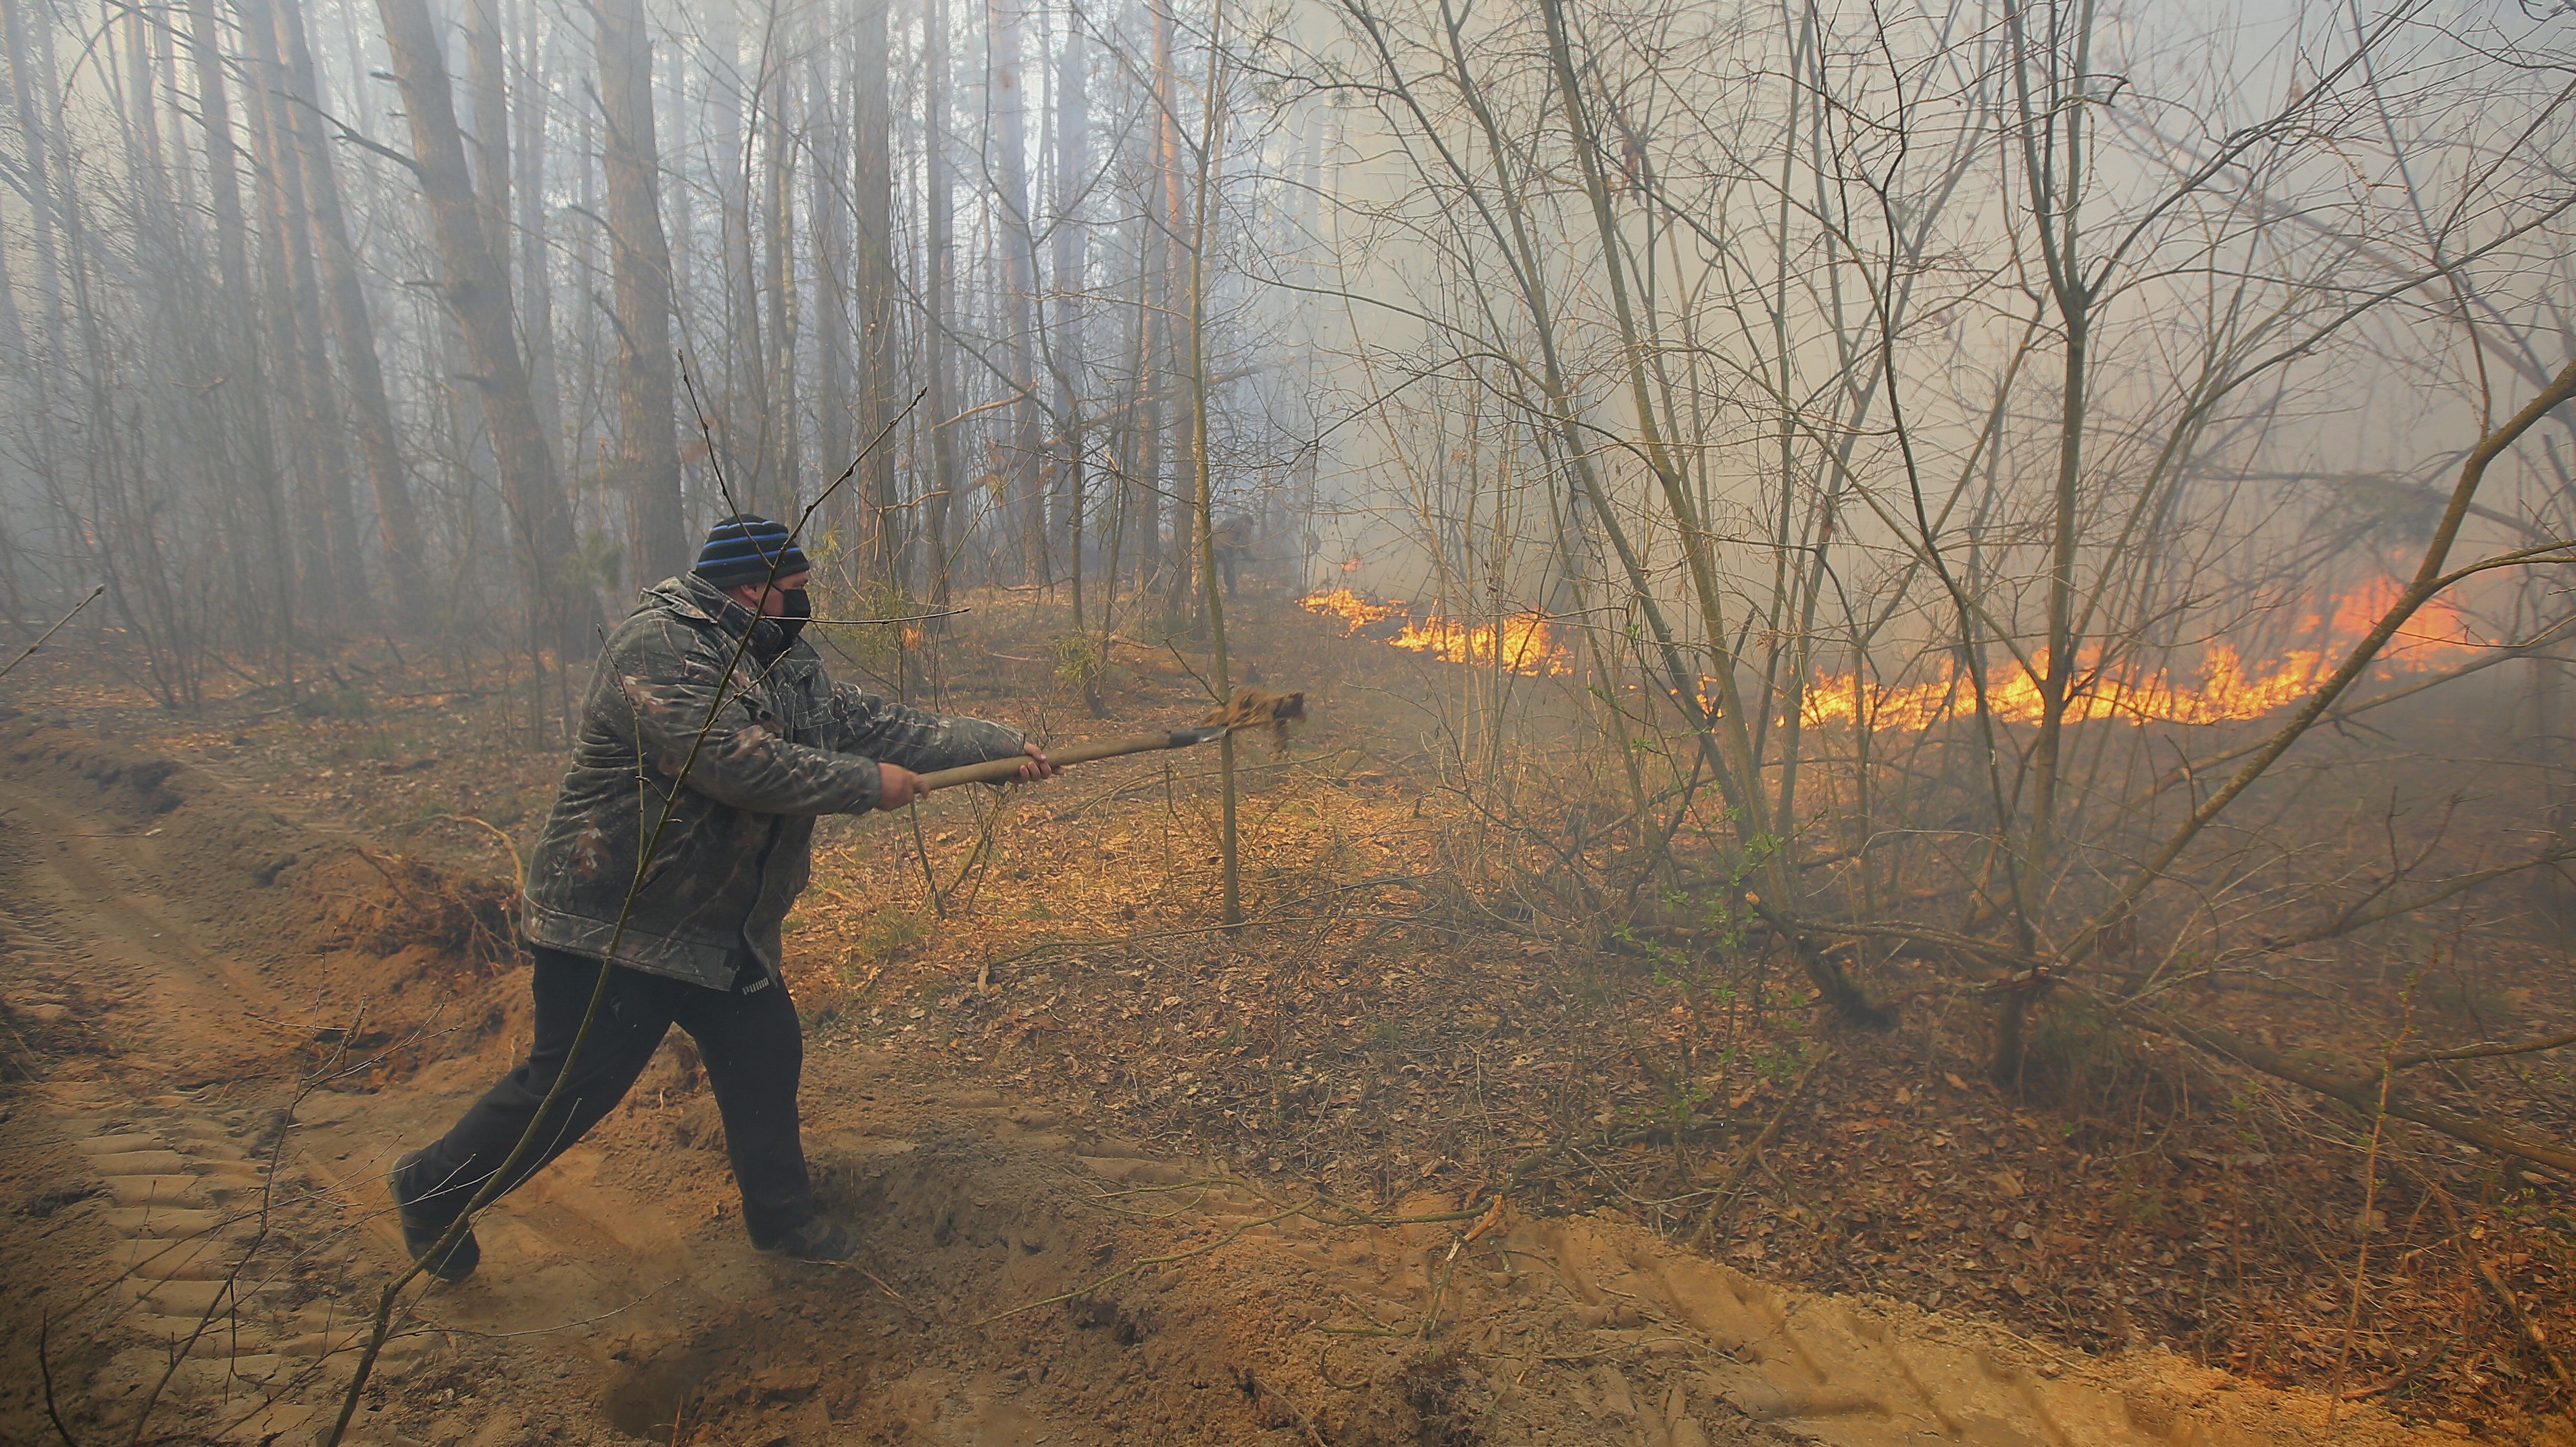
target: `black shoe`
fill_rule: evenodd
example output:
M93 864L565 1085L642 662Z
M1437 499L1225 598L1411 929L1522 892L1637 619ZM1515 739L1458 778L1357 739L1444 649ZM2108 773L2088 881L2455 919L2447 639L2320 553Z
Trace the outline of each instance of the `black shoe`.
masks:
M422 1262L425 1272L443 1282L458 1282L470 1277L479 1266L480 1246L470 1227L444 1252L433 1259L423 1260L448 1230L453 1218L439 1219L415 1210L402 1182L421 1153L416 1150L399 1158L386 1179L396 1205L406 1252L412 1260Z
M793 1259L818 1262L839 1262L847 1260L856 1253L856 1244L848 1231L838 1224L818 1215L768 1240L755 1235L753 1241L755 1249Z

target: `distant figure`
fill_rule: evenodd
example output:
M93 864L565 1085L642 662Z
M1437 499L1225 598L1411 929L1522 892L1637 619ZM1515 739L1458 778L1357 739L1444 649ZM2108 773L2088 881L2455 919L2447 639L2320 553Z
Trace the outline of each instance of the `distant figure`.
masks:
M1256 524L1250 515L1238 512L1229 514L1214 523L1211 535L1216 568L1226 596L1230 599L1237 595L1237 567L1251 560L1256 533Z

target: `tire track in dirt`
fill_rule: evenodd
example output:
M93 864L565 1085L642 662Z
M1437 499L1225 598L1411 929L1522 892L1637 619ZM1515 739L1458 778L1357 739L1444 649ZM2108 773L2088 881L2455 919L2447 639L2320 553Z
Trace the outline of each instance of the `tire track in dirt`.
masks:
M88 1013L92 1037L57 1063L68 1067L30 1088L36 1129L56 1140L54 1196L90 1200L109 1249L70 1266L70 1309L53 1340L88 1359L75 1413L130 1435L147 1413L151 1430L258 1444L311 1427L334 1411L356 1327L341 1300L350 1285L336 1209L272 1166L264 1141L274 1141L295 1068L273 1028L278 1002L255 968L198 940L185 912L157 891L156 829L67 809L16 779L0 784L0 946L7 950L14 995L20 979L105 1006ZM390 1342L383 1370L396 1377L420 1357L424 1342L413 1336Z
M111 1407L108 1420L128 1429L148 1401L157 1427L199 1430L223 1440L259 1443L328 1421L346 1373L325 1368L345 1361L364 1333L347 1308L328 1298L299 1305L292 1300L289 1268L334 1265L330 1258L281 1261L259 1254L269 1178L265 1163L249 1149L247 1124L208 1112L193 1095L167 1094L136 1100L112 1091L78 1085L43 1088L47 1120L96 1173L112 1206L103 1214L119 1245L100 1265L111 1277L118 1310L106 1329L123 1343L85 1386L89 1398ZM389 1341L379 1368L395 1379L422 1354L421 1338Z

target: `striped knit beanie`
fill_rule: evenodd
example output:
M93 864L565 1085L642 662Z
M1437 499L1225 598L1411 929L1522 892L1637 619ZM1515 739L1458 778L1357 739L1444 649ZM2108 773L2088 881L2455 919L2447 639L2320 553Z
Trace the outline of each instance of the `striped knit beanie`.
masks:
M809 563L784 524L755 514L743 513L723 518L713 527L697 557L694 573L720 588L786 579L809 570Z

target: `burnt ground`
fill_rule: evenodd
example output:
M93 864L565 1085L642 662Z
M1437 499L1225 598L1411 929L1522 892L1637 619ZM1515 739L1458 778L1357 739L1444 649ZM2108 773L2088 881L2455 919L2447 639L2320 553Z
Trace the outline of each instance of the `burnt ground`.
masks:
M827 1196L872 1242L858 1278L753 1257L730 1220L720 1129L684 1050L670 1049L623 1111L491 1220L484 1275L417 1303L358 1424L379 1440L1690 1441L1795 1433L1862 1442L1917 1425L1976 1436L1959 1393L2000 1392L2030 1441L2305 1432L2331 1395L2347 1429L2541 1438L2567 1402L2470 1270L2481 1260L2564 1342L2576 1325L2566 1196L2419 1141L2382 1140L2300 1096L2148 1041L2045 1035L2042 1074L2001 1090L1976 1071L1977 1005L1926 994L1889 1033L1839 1027L1761 960L1696 961L1664 945L1550 930L1461 896L1484 864L1439 769L1439 666L1383 658L1292 615L1252 622L1243 649L1274 680L1308 686L1318 717L1282 761L1246 754L1250 932L1212 932L1208 759L1112 764L1038 792L939 800L913 835L890 820L833 823L791 936L793 984L809 1019L808 1129ZM196 1321L214 1323L154 1404L155 1419L201 1435L311 1432L350 1367L349 1333L396 1262L378 1176L506 1065L523 1024L498 843L465 816L525 840L549 799L557 756L491 682L349 670L320 706L246 697L178 727L68 669L20 694L0 820L8 1074L0 1251L32 1283L9 1325L10 1432L43 1424L33 1312L67 1422L82 1441L130 1419ZM1079 734L1199 711L1187 667L1129 647L1105 680L1115 716L1096 725L1046 679L1048 660L997 653L941 682L944 705ZM2533 934L2451 951L2452 991L2416 986L2429 1021L2539 1031L2565 1013L2564 954ZM2292 1042L2336 1028L2309 988L2227 1004ZM2566 1135L2566 1078L2529 1064L2515 1111ZM2405 1164L2421 1164L2469 1213L2459 1241Z

